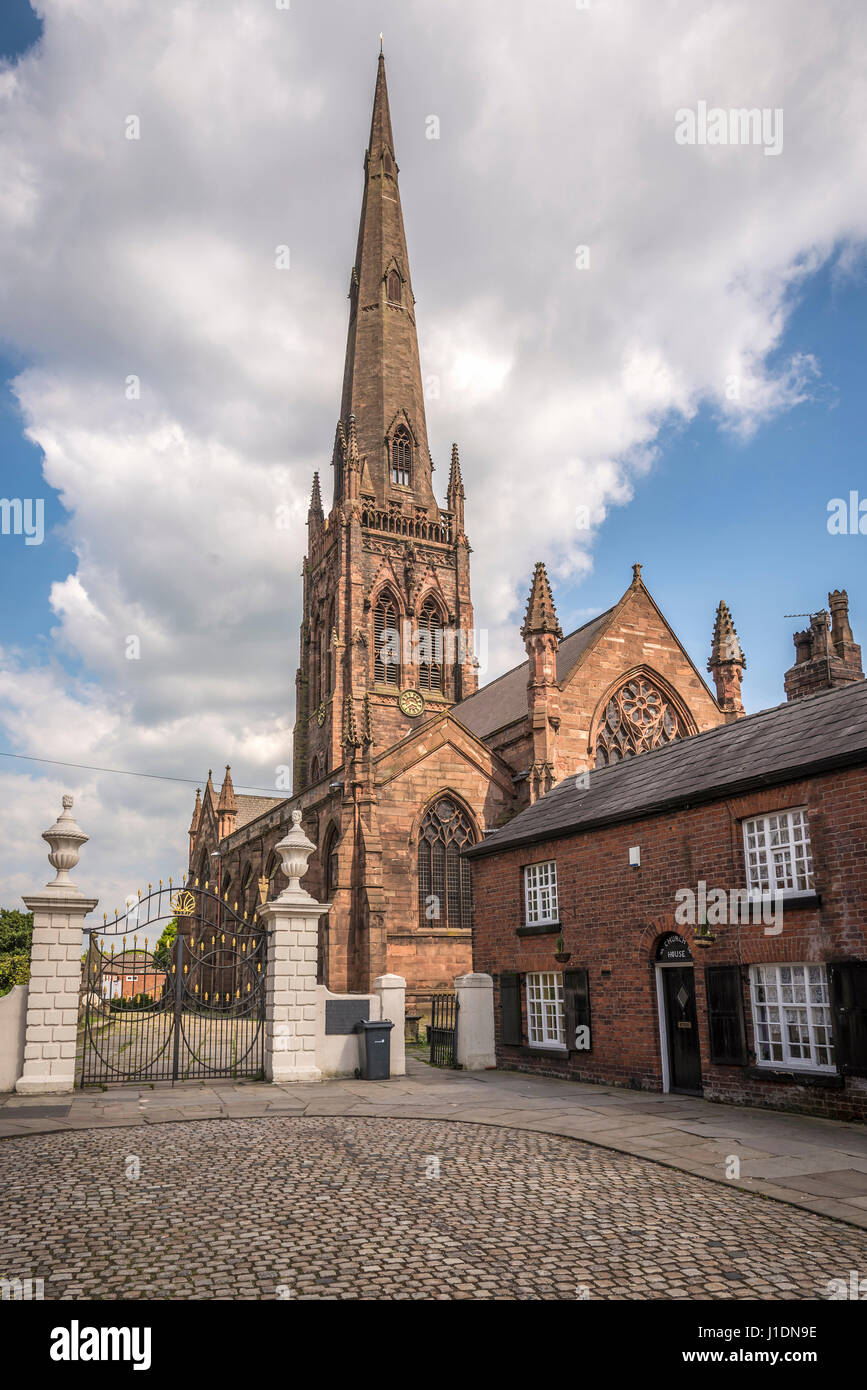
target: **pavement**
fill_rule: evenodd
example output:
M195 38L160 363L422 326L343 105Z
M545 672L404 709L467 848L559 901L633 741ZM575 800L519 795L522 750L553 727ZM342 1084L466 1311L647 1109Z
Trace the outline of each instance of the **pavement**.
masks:
M0 1103L0 1140L87 1130L142 1127L188 1121L331 1117L441 1121L578 1140L732 1188L784 1202L808 1212L867 1229L867 1128L863 1126L754 1108L729 1106L697 1099L497 1071L464 1073L438 1070L409 1057L406 1076L385 1081L335 1080L314 1084L279 1085L225 1080L121 1086L47 1098L8 1095Z

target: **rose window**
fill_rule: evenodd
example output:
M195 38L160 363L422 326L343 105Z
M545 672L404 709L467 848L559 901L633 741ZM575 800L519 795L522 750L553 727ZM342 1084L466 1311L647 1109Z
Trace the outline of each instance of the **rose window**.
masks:
M682 736L677 713L659 690L648 679L637 678L627 681L609 700L597 737L595 763L596 767L602 767L676 740Z

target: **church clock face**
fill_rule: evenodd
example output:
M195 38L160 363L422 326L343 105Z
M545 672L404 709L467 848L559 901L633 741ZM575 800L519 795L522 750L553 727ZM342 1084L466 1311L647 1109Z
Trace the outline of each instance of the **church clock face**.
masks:
M324 725L326 714L326 705L323 700L318 707L316 713L316 717L317 723L320 727Z
M424 698L417 690L407 689L400 693L398 704L401 711L409 717L417 717L423 713L425 708Z

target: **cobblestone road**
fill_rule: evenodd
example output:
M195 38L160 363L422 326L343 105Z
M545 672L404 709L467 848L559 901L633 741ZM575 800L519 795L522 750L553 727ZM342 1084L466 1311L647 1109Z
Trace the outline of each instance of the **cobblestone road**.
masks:
M92 1129L0 1141L0 1276L45 1279L45 1298L316 1299L385 1297L391 1299L824 1299L828 1281L867 1271L867 1236L855 1228L638 1159L562 1138L501 1128L412 1119L278 1117L197 1121L132 1129Z

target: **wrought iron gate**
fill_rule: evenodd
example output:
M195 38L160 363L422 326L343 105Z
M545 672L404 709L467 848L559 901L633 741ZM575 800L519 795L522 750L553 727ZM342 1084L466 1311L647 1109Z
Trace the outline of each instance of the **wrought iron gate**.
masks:
M432 1014L430 1029L430 1061L432 1065L457 1068L457 1045L458 1003L456 994L437 994L431 996Z
M218 896L206 883L174 889L170 880L135 900L123 915L91 932L83 968L79 1031L79 1081L81 1085L213 1077L255 1077L263 1075L267 939L264 930Z

